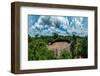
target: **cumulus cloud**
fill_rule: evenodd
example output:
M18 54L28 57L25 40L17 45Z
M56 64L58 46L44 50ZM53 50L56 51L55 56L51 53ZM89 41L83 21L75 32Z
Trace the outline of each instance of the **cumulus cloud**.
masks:
M28 30L31 30L31 35L35 36L36 34L41 35L52 35L54 33L58 33L60 35L65 35L63 36L68 35L74 35L75 34L76 35L83 36L87 35L87 27L85 26L88 26L88 22L87 19L88 21L87 17L78 17L72 16L74 17L70 16L39 16L36 21L36 22L33 23L35 24L31 24L31 28ZM84 20L85 18L85 22Z

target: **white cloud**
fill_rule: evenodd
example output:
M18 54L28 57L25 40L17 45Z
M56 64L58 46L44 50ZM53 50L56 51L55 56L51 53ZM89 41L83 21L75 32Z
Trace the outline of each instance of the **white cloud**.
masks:
M71 20L72 21L68 20L67 15L66 17L62 16L40 16L38 20L36 20L38 21L34 23L34 26L33 24L31 28L34 30L30 32L34 32L34 36L35 35L38 33L40 35L52 35L52 33L58 33L60 35L72 35L74 31L74 35L76 32L76 34L81 36L81 33L83 35L87 35L87 31L86 33L87 30L85 29L88 29L83 27L84 24L82 23L83 21L83 17L72 17ZM70 24L68 23L70 22Z

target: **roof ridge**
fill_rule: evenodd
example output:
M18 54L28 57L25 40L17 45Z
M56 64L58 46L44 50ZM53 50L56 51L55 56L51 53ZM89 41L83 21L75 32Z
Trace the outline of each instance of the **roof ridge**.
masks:
M61 41L66 42L70 43L72 41L68 40L55 40L48 43L51 44L52 44L56 42L63 42Z

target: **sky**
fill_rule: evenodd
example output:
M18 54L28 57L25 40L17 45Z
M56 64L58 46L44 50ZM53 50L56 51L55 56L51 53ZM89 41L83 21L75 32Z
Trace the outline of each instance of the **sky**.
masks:
M88 17L76 16L56 16L46 15L48 16L44 15L28 15L28 34L33 37L36 35L43 36L51 36L54 34L52 33L57 33L58 35L67 36L74 36L72 35L81 36L88 36Z

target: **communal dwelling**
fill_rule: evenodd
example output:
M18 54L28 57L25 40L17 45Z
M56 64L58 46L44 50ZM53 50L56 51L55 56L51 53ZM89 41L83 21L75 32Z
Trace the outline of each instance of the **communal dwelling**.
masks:
M66 51L70 52L71 44L72 43L68 40L54 40L56 41L52 41L48 43L48 49L54 52L54 53L58 58L59 56L60 55L62 51L66 50Z

